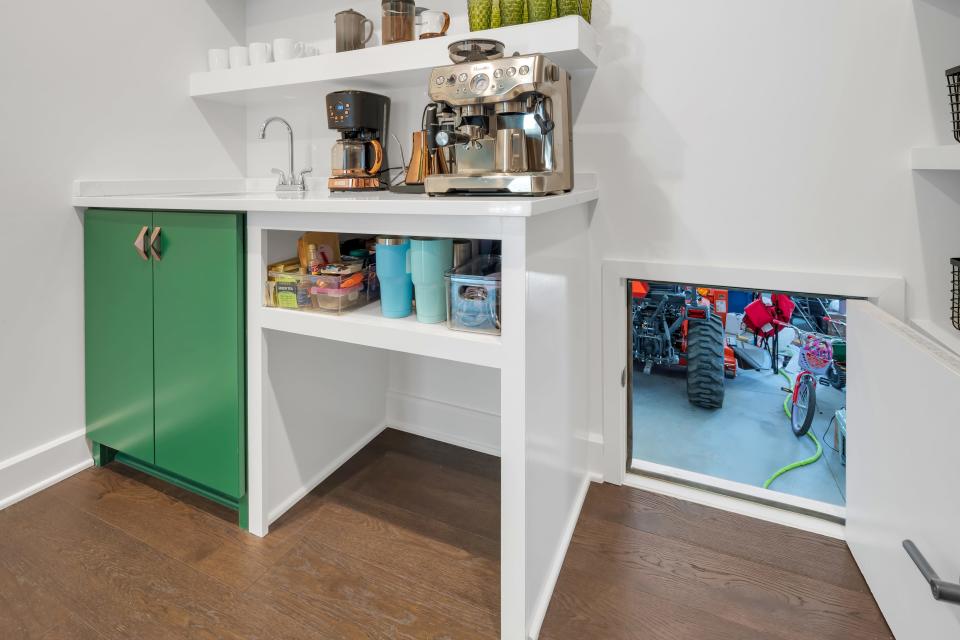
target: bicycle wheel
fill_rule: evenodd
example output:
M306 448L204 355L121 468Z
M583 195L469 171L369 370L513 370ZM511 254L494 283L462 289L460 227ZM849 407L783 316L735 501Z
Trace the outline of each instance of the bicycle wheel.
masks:
M791 424L794 434L798 437L802 437L809 431L815 415L816 403L816 381L811 373L801 373L796 383L797 389L793 402L791 413Z

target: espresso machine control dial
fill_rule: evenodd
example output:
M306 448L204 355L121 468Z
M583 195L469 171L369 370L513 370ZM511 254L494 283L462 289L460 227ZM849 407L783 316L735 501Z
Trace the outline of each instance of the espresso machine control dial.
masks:
M490 82L490 78L486 73L481 73L474 76L471 81L470 84L471 91L478 94L485 92L489 86Z
M528 94L540 91L550 79L548 67L554 66L542 55L523 55L504 58L460 63L434 69L429 82L431 100L449 105L454 108L481 103L490 105L517 100Z

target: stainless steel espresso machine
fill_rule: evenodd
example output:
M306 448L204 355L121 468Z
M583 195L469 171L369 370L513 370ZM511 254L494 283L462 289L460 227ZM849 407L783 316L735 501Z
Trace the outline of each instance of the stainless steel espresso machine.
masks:
M545 195L572 190L573 186L572 122L569 74L542 54L503 56L503 44L493 40L464 40L450 45L450 55L455 64L435 69L431 74L429 92L431 100L441 105L440 128L435 141L447 154L449 173L425 178L425 190L430 195L461 194Z

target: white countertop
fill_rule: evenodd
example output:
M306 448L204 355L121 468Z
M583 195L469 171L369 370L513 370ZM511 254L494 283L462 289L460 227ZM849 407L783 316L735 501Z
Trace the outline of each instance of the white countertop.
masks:
M596 200L599 195L595 174L581 174L576 177L574 190L569 193L543 197L471 196L434 197L386 192L330 194L321 180L308 181L308 190L301 194L283 194L273 191L271 181L242 179L182 180L75 181L71 205L81 208L308 213L355 213L521 217L539 215Z

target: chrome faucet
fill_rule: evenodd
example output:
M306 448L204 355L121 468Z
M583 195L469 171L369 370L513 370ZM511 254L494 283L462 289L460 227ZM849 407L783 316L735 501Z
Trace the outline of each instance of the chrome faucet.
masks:
M293 131L289 123L281 117L273 116L265 120L260 126L258 136L261 140L265 139L266 131L269 124L275 121L280 123L285 127L288 138L288 147L289 155L288 172L285 172L281 169L275 168L271 169L271 173L278 175L277 191L305 191L305 174L312 172L312 168L308 168L301 171L295 177L294 160Z

